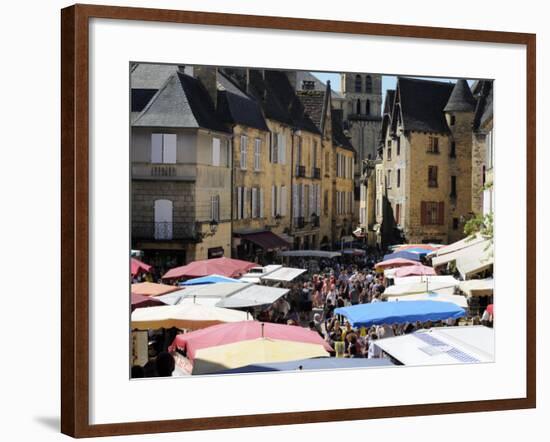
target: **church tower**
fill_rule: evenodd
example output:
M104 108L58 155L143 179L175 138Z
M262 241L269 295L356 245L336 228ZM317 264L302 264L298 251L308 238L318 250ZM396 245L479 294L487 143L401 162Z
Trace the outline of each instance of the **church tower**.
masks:
M357 156L355 160L355 181L356 185L355 200L359 199L359 188L364 159L376 159L381 128L382 88L382 76L377 74L363 73L341 73L341 92L343 96L342 106L344 126L346 132L357 152ZM354 207L359 208L358 202Z

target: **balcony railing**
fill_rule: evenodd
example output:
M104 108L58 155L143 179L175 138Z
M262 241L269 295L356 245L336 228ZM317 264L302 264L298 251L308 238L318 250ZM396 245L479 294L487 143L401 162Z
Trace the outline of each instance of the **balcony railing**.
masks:
M295 218L294 219L294 224L295 228L296 228L300 229L305 227L305 221L304 217L297 217Z
M301 165L297 165L296 168L296 176L299 177L305 177L305 166Z
M162 180L192 180L196 179L197 171L196 165L192 164L165 164L138 162L132 162L132 178L137 179ZM219 168L222 170L230 170L225 168Z
M132 238L134 239L163 241L172 240L197 240L196 228L194 223L180 222L140 222L134 221L132 224Z
M320 179L321 177L321 169L317 167L313 167L315 168L312 168L312 178L316 179Z

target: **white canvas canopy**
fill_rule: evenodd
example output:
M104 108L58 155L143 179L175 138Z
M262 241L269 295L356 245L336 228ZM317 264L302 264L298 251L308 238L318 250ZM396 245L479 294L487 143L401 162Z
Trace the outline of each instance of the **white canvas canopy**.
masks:
M403 295L404 296L394 296L387 298L389 302L396 301L404 302L411 301L433 301L450 302L455 304L463 308L468 308L468 303L466 297L461 295L455 295L446 293L432 292L423 292L423 293Z
M191 286L187 288L158 298L164 302L171 305L194 304L209 306L238 308L249 307L271 304L281 297L288 293L288 289L270 287L251 283L240 284L230 283L219 283L200 286Z
M456 327L439 327L400 336L381 339L375 341L375 345L392 357L405 365L434 365L468 363L494 362L494 329L482 326L458 326Z
M267 266L254 268L242 276L240 280L246 282L258 283L262 281L269 281L288 282L292 281L297 277L307 271L306 269L302 269L289 267L284 267L281 265L269 265Z
M464 281L459 282L459 289L463 292L469 297L480 296L488 296L493 295L494 289L494 281L491 277L486 279L475 279Z
M182 305L169 305L156 307L140 308L133 311L131 317L131 323L132 329L146 330L150 329L169 328L174 327L184 329L199 329L220 323L231 322L239 322L253 319L246 312L196 304L186 304Z
M443 246L427 255L428 258L441 257L450 253L458 251L471 246L479 242L485 241L484 239L480 234L476 234L467 237L454 243L447 245Z
M430 286L434 283L444 283L455 286L459 282L453 276L449 275L431 275L429 276L411 276L394 278L394 284L397 285L419 283L423 282L425 285L427 280Z
M385 289L382 296L386 298L398 296L402 296L425 293L430 291L439 293L452 295L454 293L454 289L458 284L459 281L453 278L453 282L445 281L439 281L418 282L403 284L395 284Z
M442 266L454 261L463 279L465 279L488 268L493 264L492 249L491 240L485 239L480 235L473 237L469 237L438 250L432 258L432 267L437 267Z
M252 285L230 296L223 298L216 304L218 307L231 308L238 308L253 307L272 304L289 291L288 289L276 288L274 287L260 286L252 284Z
M466 280L479 273L490 268L493 264L494 260L493 257L493 250L491 242L487 240L476 244L466 250L456 258L456 266L462 278Z

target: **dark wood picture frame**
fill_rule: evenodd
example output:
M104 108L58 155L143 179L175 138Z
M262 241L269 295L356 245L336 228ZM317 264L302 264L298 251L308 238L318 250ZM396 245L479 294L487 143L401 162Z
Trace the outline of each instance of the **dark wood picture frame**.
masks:
M61 432L74 437L84 437L275 425L456 413L532 408L536 407L536 200L535 175L536 111L536 36L532 34L366 23L167 10L88 5L75 5L61 10L61 82L61 129L62 133L61 178L61 285L62 289L61 306ZM527 56L527 140L527 260L526 264L527 316L527 339L526 378L527 394L525 398L446 403L267 414L96 425L89 425L89 343L88 273L77 270L89 268L89 215L88 211L89 191L89 144L88 60L89 18L151 21L194 24L308 31L496 43L525 44Z

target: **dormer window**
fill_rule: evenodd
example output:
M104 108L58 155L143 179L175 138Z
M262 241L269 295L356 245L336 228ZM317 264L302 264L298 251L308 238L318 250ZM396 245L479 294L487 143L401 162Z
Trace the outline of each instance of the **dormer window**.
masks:
M302 83L302 90L314 90L315 88L315 82L311 80L303 80Z

